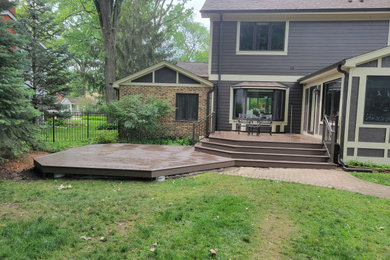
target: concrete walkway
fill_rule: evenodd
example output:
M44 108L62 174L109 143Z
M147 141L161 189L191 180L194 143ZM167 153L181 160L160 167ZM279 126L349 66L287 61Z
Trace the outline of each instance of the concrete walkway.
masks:
M354 192L390 199L390 186L383 185L367 182L357 178L341 170L297 169L273 168L261 168L239 167L232 168L228 168L218 173L222 174L234 175L253 178L266 179L300 183L332 188Z

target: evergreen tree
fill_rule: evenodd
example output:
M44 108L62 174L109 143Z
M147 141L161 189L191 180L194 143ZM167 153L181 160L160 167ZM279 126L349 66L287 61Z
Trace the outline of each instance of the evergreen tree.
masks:
M25 49L28 54L29 62L25 75L26 84L34 93L32 99L32 103L35 108L42 112L49 110L60 110L61 106L57 101L56 94L66 95L69 91L67 84L71 78L69 68L70 57L66 46L59 44L59 36L61 32L61 25L55 21L55 17L49 4L46 0L24 0L21 6L19 18L20 23L28 40L27 48Z
M20 40L20 35L14 34L10 32L13 27L14 23L6 21L0 17L0 162L17 155L27 150L29 145L35 141L35 129L32 118L40 114L30 105L29 95L30 94L24 83L23 74L26 61L24 54L19 50L22 43ZM9 6L3 2L0 5L0 12L7 9Z

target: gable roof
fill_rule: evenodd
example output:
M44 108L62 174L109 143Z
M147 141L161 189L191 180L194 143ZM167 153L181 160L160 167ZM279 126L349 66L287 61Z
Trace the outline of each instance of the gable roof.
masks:
M182 68L199 76L203 78L208 78L208 63L198 62L187 62L179 61L177 64L177 66Z
M379 49L352 57L344 59L338 62L323 68L307 75L303 77L298 80L299 83L304 83L311 80L316 77L320 76L329 72L336 69L341 66L344 68L354 68L361 64L376 60L382 57L390 56L390 46Z
M163 61L159 63L140 71L129 76L116 81L112 84L114 88L119 88L120 84L137 79L148 74L165 67L178 72L206 86L212 87L213 83L195 74L194 73L165 61ZM160 83L155 83L158 84Z
M207 0L201 10L201 13L226 12L305 12L320 12L353 11L390 11L390 0L352 0L351 2L348 0L239 0L241 1L233 0Z

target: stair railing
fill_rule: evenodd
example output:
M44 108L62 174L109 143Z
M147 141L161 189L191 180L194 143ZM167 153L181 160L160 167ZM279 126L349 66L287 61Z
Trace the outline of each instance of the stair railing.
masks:
M337 137L338 121L338 117L335 117L334 120L330 120L333 122L331 124L328 116L325 115L323 119L322 140L323 143L326 149L331 162L334 162L335 152L336 143Z
M215 122L216 114L214 111L203 119L193 123L192 134L192 144L194 144L198 141L204 138L208 138L210 134L215 132Z

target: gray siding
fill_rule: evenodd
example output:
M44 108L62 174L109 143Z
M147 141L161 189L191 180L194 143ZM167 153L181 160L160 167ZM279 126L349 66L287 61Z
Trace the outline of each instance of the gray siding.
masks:
M348 137L348 141L355 141L356 125L357 116L358 100L359 87L360 81L360 77L353 77L352 80L351 99L349 124Z
M214 101L215 107L218 103L217 122L217 130L222 131L230 131L232 128L231 124L229 124L230 100L230 87L240 82L233 82L223 81L218 88L218 101ZM287 126L285 126L285 132L290 132L290 123L291 107L292 105L292 116L293 120L292 125L292 129L293 133L300 133L301 118L302 92L302 86L298 84L294 83L283 83L284 85L289 86L289 108L287 116L289 122Z
M368 142L385 143L386 131L386 129L384 128L368 128L360 127L359 130L359 142Z
M294 21L290 22L288 56L278 56L268 55L264 56L254 55L236 55L236 44L237 22L223 22L222 56L221 63L222 74L276 75L283 75L302 76L339 61L344 58L348 58L377 49L387 46L389 27L389 20L385 21L320 21L316 22ZM219 26L219 22L214 22L213 28L212 57L212 74L218 73L218 62L217 58L218 52Z

